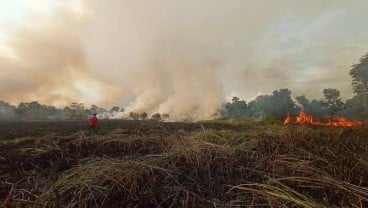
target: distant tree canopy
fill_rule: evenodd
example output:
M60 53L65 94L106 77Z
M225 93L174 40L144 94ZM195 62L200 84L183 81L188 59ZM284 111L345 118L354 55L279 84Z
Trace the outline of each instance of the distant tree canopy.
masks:
M356 94L364 97L368 99L368 54L365 54L360 60L358 64L353 65L352 69L350 71L350 75L351 75L353 79L352 84L353 89Z
M146 112L142 112L144 113L141 113L139 117L142 119L140 120L146 120L146 119L148 115Z
M291 97L291 91L287 89L279 89L281 90L276 90L270 95L262 95L257 97L251 101L247 104L244 100L241 100L237 97L233 97L232 102L223 104L220 112L220 116L227 118L236 118L245 117L261 119L270 118L275 118L280 119L284 118L288 114L297 114L298 108L294 102Z
M140 116L140 114L132 112L131 113L130 111L129 116L132 120L138 120Z
M352 98L347 100L346 103L346 107L343 112L343 115L354 119L358 119L362 121L364 121L367 119L368 113L368 101L365 97L358 95L357 95Z
M361 57L359 61L359 63L353 65L351 71L350 69L350 74L352 77L352 85L353 89L356 94L357 95L350 99L346 101L347 108L345 112L347 111L349 115L358 115L355 117L360 117L360 118L365 124L367 123L368 111L368 52L367 54Z
M295 97L296 103L294 101L291 97L291 91L287 89L282 89L276 90L270 95L262 95L257 97L248 103L236 97L233 98L232 102L222 104L219 115L224 118L244 117L260 119L272 118L282 119L288 114L295 114L302 110L316 118L323 119L337 115L342 115L349 118L364 120L368 117L368 53L363 56L357 64L353 65L350 74L353 78L352 85L354 91L356 95L344 103L340 96L340 90L329 88L322 90L323 98L310 100L303 95Z
M108 111L111 113L116 113L121 111L122 110L123 113L124 109L119 109L121 108L119 106L115 106L113 107Z
M288 114L295 115L302 110L315 118L324 119L337 115L342 115L349 118L359 119L365 121L368 117L368 53L361 58L357 64L353 65L349 73L353 77L352 85L355 95L345 102L341 99L339 90L330 88L323 89L321 99L317 99L309 100L305 95L297 96L294 101L291 96L292 92L288 89L279 89L272 92L272 94L258 96L254 99L248 102L237 97L233 97L230 102L223 103L218 111L218 116L222 118L248 118L260 120L269 118L281 120L285 118ZM54 119L85 119L94 113L98 114L102 118L108 118L125 110L117 105L108 110L94 105L87 109L83 103L74 103L61 109L56 107L42 104L36 101L28 102L22 102L17 105L13 105L5 101L0 101L0 119L27 119L31 120ZM149 115L145 112L141 113L129 112L130 119L139 120L146 120ZM151 120L168 120L170 115L155 113L151 115Z
M71 119L81 119L86 118L92 113L86 109L83 103L72 103L69 109L70 109L70 113ZM91 110L93 113L97 113L95 108L98 106L91 106Z
M272 105L270 109L271 111L271 115L279 119L283 119L288 114L295 114L300 110L297 106L296 104L291 97L291 91L287 89L281 89L273 92L272 96L270 98L271 105Z
M16 114L15 113L16 107L4 101L0 101L0 117L2 117L4 119L10 119L14 118Z
M340 92L336 89L335 89L327 88L329 89L324 89L323 92L325 100L323 101L322 102L323 108L327 111L330 116L331 117L335 115L335 114L343 109L344 105L344 104L341 100L340 96Z
M170 118L170 115L166 113L167 114L162 114L162 119L166 120Z
M368 100L361 96L357 95L343 103L340 97L340 92L336 89L327 88L322 91L323 99L314 99L310 101L307 97L303 95L295 97L296 103L291 97L291 91L287 89L276 90L270 95L262 95L257 97L246 105L246 102L236 97L232 98L232 102L224 103L220 110L219 116L222 118L234 118L245 117L253 119L261 120L273 118L280 120L284 119L288 114L295 115L302 110L317 119L327 120L331 116L339 115L351 118L363 120L362 114L368 116Z
M283 119L288 114L292 114L292 115L296 114L299 109L294 102L291 97L291 91L287 89L279 89L281 90L276 90L270 95L263 95L258 97L253 101L249 103L249 107L251 110L249 115L252 117L265 119L266 118L272 118Z
M113 107L113 111L109 111L103 108L93 105L87 109L83 103L73 103L69 106L63 108L59 108L52 106L41 104L37 101L27 102L22 102L17 105L12 105L4 101L0 101L0 120L16 120L18 119L27 120L75 120L86 119L94 113L98 114L99 118L106 118L111 117L114 113L123 111L120 107Z
M233 97L231 103L224 103L222 109L220 109L220 113L222 117L232 118L236 118L245 117L246 115L247 109L247 105L245 101L243 100L241 100L237 97Z
M318 100L314 99L311 101L310 101L303 95L296 97L296 100L299 105L300 105L302 110L309 115L311 115L315 118L321 119L321 118L327 114L324 107L323 101Z
M308 114L320 119L325 119L330 116L338 115L342 115L349 118L364 120L368 115L368 99L362 95L356 95L344 103L340 97L340 92L336 89L327 88L323 91L322 98L310 100L304 95L295 97L296 103L291 97L291 91L287 89L283 89L275 90L272 94L259 96L247 103L247 102L237 97L233 97L231 101L223 104L219 110L219 117L224 118L247 118L260 120L265 119L274 119L283 120L288 114L295 115L302 109ZM97 113L100 118L108 118L113 115L122 111L122 108L116 106L109 110L93 105L87 109L83 103L74 103L61 109L51 106L41 104L36 101L19 103L16 107L4 101L0 101L0 119L25 119L29 120L72 119L78 120L82 119L86 119L94 113ZM148 117L148 112L138 113L131 112L128 114L132 120L146 120ZM151 115L150 120L169 120L169 114L164 114L155 113Z
M24 102L20 103L17 108L14 109L14 113L20 118L27 119L35 119L35 120L51 118L55 116L56 115L58 111L55 106L51 106L43 105L36 101L32 101L34 102L28 102L30 103Z
M160 113L156 113L151 116L151 120L157 121L161 121L161 114Z

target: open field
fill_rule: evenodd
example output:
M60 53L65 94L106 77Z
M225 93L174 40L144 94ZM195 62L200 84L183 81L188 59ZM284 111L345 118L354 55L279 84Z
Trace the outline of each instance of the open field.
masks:
M198 123L171 123L103 120L96 133L89 132L84 122L0 122L0 206L9 207L232 207L368 207L368 131L361 128L342 128L298 126L283 126L279 124L257 123L246 121L229 122L225 121Z

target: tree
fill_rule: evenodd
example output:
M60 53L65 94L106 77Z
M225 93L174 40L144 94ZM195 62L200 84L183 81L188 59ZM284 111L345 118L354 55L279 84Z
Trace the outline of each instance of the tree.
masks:
M170 118L170 115L168 114L163 114L162 117L162 119L166 120Z
M241 100L237 97L233 97L231 103L227 102L229 103L223 104L223 105L220 111L220 115L223 117L228 118L236 118L245 117L246 115L247 109L247 105L245 101L243 100Z
M359 63L353 65L351 71L350 69L350 74L352 77L352 83L353 91L358 95L354 97L348 102L347 101L348 106L353 112L357 113L357 110L361 112L358 113L363 117L364 125L366 125L366 119L365 119L368 114L367 106L368 100L368 52L367 54L361 57L359 61Z
M301 106L303 111L309 115L311 115L314 117L312 118L322 119L325 114L326 114L326 110L324 109L324 105L322 101L313 99L314 100L310 101L303 95L302 96L298 96L296 97L297 103Z
M139 117L143 120L147 120L146 119L148 115L146 112L142 112L144 113L141 113Z
M39 119L39 113L41 106L37 101L32 101L34 102L21 102L18 106L16 110L16 112L21 118L26 119Z
M351 71L350 69L350 74L352 77L353 78L352 85L354 92L359 95L364 97L364 98L368 99L368 52L367 54L363 56L360 60L358 64L355 64L353 65Z
M295 102L291 99L291 91L287 89L280 89L275 91L270 95L263 95L259 96L254 100L249 103L248 106L247 114L254 118L262 119L271 118L275 118L280 120L285 118L289 114L293 115L297 113L299 109Z
M91 109L87 109L85 110L87 114L92 114L97 113L95 114L100 115L98 116L102 118L106 118L108 117L107 113L108 111L106 109L99 107L95 105L93 105L89 108Z
M160 121L161 119L161 115L158 113L156 113L152 115L151 118L152 120L156 121Z
M307 108L305 110L306 113L313 116L313 118L322 119L326 114L326 110L325 110L323 101L318 100L314 99L307 105Z
M297 102L297 103L303 108L304 112L310 103L310 101L304 96L306 95L301 95L303 96L298 96L295 98Z
M299 109L296 105L296 103L292 100L291 95L291 91L288 89L280 89L274 91L271 97L271 105L269 106L271 111L271 114L276 117L276 118L281 119L285 118L286 115L291 114L296 114L299 110Z
M4 101L0 101L0 119L15 119L15 112L14 114L16 107Z
M337 89L327 88L329 89L324 89L323 92L325 100L326 101L322 101L324 108L329 114L331 119L335 114L336 116L336 112L340 111L343 109L344 105L340 98L340 93Z
M19 118L24 119L38 120L43 119L55 119L59 111L53 106L49 106L41 104L37 101L32 101L34 102L21 102L18 106L14 111L18 116Z
M271 99L270 97L272 96L268 95L261 95L259 96L258 96L248 104L247 115L250 117L262 120L264 119L270 114L269 109L270 109L269 104Z
M116 106L112 107L109 111L111 113L115 113L120 111L120 107Z
M138 113L130 112L129 115L130 118L134 120L138 120L140 116Z
M71 113L71 119L84 119L89 117L87 116L91 113L85 109L85 107L84 103L72 103L69 108ZM91 110L94 114L96 112L92 110L93 105L91 108Z
M352 98L346 101L346 107L347 107L344 111L344 116L350 117L354 119L358 119L363 121L366 122L366 119L368 115L368 100L366 99L362 96L357 95Z

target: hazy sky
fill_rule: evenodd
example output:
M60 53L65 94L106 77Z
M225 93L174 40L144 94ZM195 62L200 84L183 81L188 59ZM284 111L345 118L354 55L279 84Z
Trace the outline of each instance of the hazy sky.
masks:
M14 102L36 99L49 104L66 105L74 101L90 104L95 103L106 106L121 105L137 111L155 111L166 112L184 117L190 112L205 112L201 117L209 117L223 100L233 95L249 100L257 95L270 93L277 88L290 88L295 96L304 94L312 98L320 98L322 89L330 87L339 89L345 99L351 96L349 69L363 55L368 52L368 0L270 0L266 1L250 0L175 0L84 0L0 0L0 98Z

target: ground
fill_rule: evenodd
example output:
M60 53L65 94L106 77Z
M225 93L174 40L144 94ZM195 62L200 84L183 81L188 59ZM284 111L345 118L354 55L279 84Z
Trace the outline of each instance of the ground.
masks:
M170 123L147 121L102 120L96 132L91 132L84 121L34 122L0 122L0 207L238 207L368 207L368 155L367 130L362 127L348 128L301 126L284 126L278 123L256 122L240 120L191 123Z

